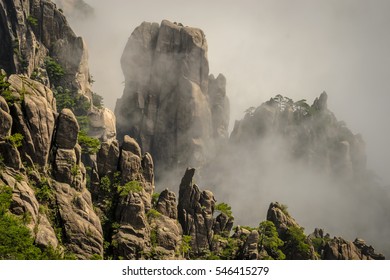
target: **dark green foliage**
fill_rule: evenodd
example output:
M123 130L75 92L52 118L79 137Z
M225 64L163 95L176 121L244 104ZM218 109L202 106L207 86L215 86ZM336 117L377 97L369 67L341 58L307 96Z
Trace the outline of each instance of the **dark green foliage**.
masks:
M138 193L142 191L142 187L138 181L131 181L122 186L118 186L118 192L119 196L123 197L128 195L131 193L129 192Z
M279 238L275 225L270 221L263 221L259 226L259 244L260 248L262 248L267 251L268 255L273 259L281 260L287 258L281 250L281 248L284 244L284 242Z
M9 259L22 260L41 259L41 253L40 249L34 246L34 241L32 237L28 228L24 226L21 220L11 214L6 213L0 216L0 259Z
M53 191L46 179L42 179L38 185L36 189L36 193L35 194L37 198L41 203L44 202L48 203L53 201L54 200L54 196Z
M53 92L54 96L56 99L57 110L58 112L62 111L62 109L66 108L70 109L74 108L75 104L75 101L69 89L64 89L64 88L60 86L56 86L58 87L53 88Z
M23 224L32 218L30 214L26 214L21 217L18 217L12 214L8 210L12 200L12 190L9 186L4 186L0 186L0 259L28 260L39 259L62 259L61 254L57 251L50 247L42 250L34 245L34 241L28 228Z
M32 16L30 14L27 18L27 20L30 24L31 25L35 27L38 25L38 20Z
M82 148L82 152L86 154L95 154L99 151L100 147L100 142L98 139L90 137L83 131L80 131L78 135L78 142Z
M94 106L98 108L102 108L103 106L103 97L100 95L96 93L92 93L92 101Z
M84 132L88 131L89 125L89 121L87 116L76 116L76 118L80 128L80 131L84 131Z
M303 229L303 228L292 226L287 229L287 231L283 234L282 238L284 242L282 249L285 254L287 259L299 259L304 260L310 258L310 246L307 241Z
M11 187L3 185L1 185L0 188L0 215L4 215L9 208L11 203L12 195L12 191Z
M328 242L331 240L329 237L325 237L323 238L319 237L317 238L313 238L312 237L311 242L318 256L321 256L321 252L327 243Z
M220 258L226 260L230 260L235 259L236 256L239 248L238 240L235 238L227 238L227 243L223 250L222 251Z
M111 191L111 181L108 176L105 176L100 179L100 190L106 193L110 193Z
M56 61L52 58L48 56L45 59L45 67L48 74L49 79L53 86L54 85L59 85L59 83L62 78L65 74L65 72L62 66Z
M215 205L215 210L225 214L229 217L232 217L232 213L231 206L230 206L227 204L223 202Z
M179 252L183 257L188 258L192 250L191 243L192 237L188 235L183 235L182 238L182 242L179 249Z

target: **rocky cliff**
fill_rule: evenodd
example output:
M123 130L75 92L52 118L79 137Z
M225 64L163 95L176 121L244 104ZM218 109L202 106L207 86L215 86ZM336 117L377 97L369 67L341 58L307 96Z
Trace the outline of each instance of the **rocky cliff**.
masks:
M111 111L104 109L94 101L96 95L91 90L91 77L89 72L87 47L83 39L75 34L69 25L62 11L58 9L52 1L39 0L17 1L5 0L0 2L0 12L1 16L0 29L0 69L4 69L9 74L22 74L51 88L57 97L57 102L60 108L67 107L74 107L75 114L79 117L90 117L92 125L90 134L104 141L110 141L115 138L116 131L115 124L115 117Z
M364 147L360 138L340 124L326 107L326 94L321 95L312 106L277 96L255 110L251 109L242 121L238 122L228 144L229 103L226 94L226 80L221 74L216 78L208 73L207 46L202 30L164 21L159 24L142 23L131 35L122 58L122 67L126 77L124 94L117 104L119 138L116 137L115 117L91 91L86 49L83 40L74 34L61 11L50 1L39 0L23 1L2 0L0 4L0 68L0 81L0 259L371 259L384 259L360 238L350 242L340 237L332 238L319 229L308 235L282 204L275 202L268 207L266 220L262 221L255 210L256 227L234 225L236 220L229 205L219 201L219 194L202 188L195 181L195 169L186 166L207 166L216 178L234 176L241 180L242 176L237 171L227 173L223 165L210 160L214 155L242 153L239 144L253 154L245 159L257 158L251 144L263 141L265 135L284 135L291 140L287 148L293 158L321 168L346 180L355 182L365 171ZM155 162L159 172L175 182L179 194L165 188L160 194L155 190ZM364 200L370 208L379 199L377 192L371 201ZM180 169L180 177L163 171ZM246 184L241 182L235 186L241 193Z
M226 80L221 74L216 78L209 74L209 64L207 56L207 43L203 31L197 28L185 27L181 24L174 23L164 20L161 24L144 22L134 30L127 43L121 59L121 63L125 79L125 87L122 98L118 99L115 111L117 118L117 126L119 138L126 134L135 138L144 150L149 152L153 155L156 165L156 173L162 176L166 172L175 169L182 170L189 166L199 167L205 164L215 153L215 147L228 138L229 108L229 103L226 93Z

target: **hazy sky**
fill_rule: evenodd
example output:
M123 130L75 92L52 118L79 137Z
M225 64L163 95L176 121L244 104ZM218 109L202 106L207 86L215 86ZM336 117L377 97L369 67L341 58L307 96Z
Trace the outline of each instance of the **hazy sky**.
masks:
M324 89L329 95L329 107L339 120L344 120L354 133L361 133L366 141L369 167L377 172L382 178L383 182L390 185L390 112L388 108L390 104L390 1L330 0L319 1L309 0L294 0L188 1L127 1L123 0L103 1L85 0L96 10L96 18L80 21L71 20L72 26L78 34L84 37L89 48L91 72L95 80L94 91L104 96L105 105L114 110L116 99L122 95L124 79L121 70L119 60L127 40L134 28L144 21L160 22L165 19L200 28L205 32L208 41L210 72L214 74L223 73L227 79L227 92L231 102L231 124L243 117L243 113L248 107L257 106L278 93L296 99L307 99L310 104Z

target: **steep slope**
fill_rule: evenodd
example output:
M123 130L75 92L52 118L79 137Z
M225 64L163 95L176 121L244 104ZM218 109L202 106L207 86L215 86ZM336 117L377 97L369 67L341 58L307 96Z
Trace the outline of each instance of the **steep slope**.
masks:
M157 176L164 176L164 173L175 169L182 170L189 166L199 167L205 164L215 153L215 146L226 140L228 135L229 109L229 103L225 89L226 80L221 74L215 79L209 72L209 65L207 57L207 43L202 30L181 25L164 20L161 24L145 22L135 29L129 39L122 56L121 63L125 79L125 87L123 95L117 102L115 110L119 138L127 134L137 139L143 149L151 153L155 159Z
M0 69L4 69L9 74L23 74L51 88L57 97L57 104L60 109L72 107L73 111L80 119L84 118L88 124L88 118L91 119L90 135L105 141L110 141L115 138L116 131L114 114L108 109L100 108L100 100L96 103L96 96L91 89L91 79L89 71L87 47L83 39L74 33L63 14L52 1L36 0L20 1L4 0L0 2L1 21L0 26Z

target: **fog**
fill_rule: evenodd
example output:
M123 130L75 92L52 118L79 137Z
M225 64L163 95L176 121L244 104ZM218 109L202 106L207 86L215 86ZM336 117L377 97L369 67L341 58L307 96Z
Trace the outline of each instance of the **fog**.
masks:
M119 63L125 44L132 31L143 21L160 22L165 19L200 28L205 32L208 43L210 72L216 75L223 73L227 79L227 93L231 102L231 126L237 118L242 118L246 109L252 106L256 107L277 94L288 96L296 100L307 99L310 104L324 89L329 95L328 108L355 133L361 133L366 143L368 166L380 176L382 185L390 185L390 131L389 127L390 113L388 109L390 102L390 34L388 30L390 23L390 2L385 0L369 1L354 0L294 1L287 0L197 1L99 1L86 0L95 10L95 16L88 19L70 18L71 25L78 34L84 37L89 48L90 66L95 82L93 87L96 92L103 96L105 105L113 110L117 99L122 95L124 78ZM289 173L282 176L270 170L262 181L263 187L258 196L249 195L256 189L254 182L246 181L241 190L237 189L225 194L224 199L235 198L246 192L249 194L233 205L233 210L243 214L246 209L237 209L240 205L255 205L263 203L261 207L246 210L249 214L241 221L250 221L255 214L258 219L265 218L265 212L258 213L273 200L288 204L294 217L303 225L310 227L317 216L318 226L326 225L333 234L347 234L348 239L359 234L370 239L386 239L387 231L381 231L376 227L381 219L389 220L388 212L373 211L368 213L361 210L351 226L343 223L355 212L351 205L359 205L361 197L349 197L348 191L341 190L327 178L319 179L320 174L313 173L309 176L298 176L306 173L301 167L288 162L284 166ZM313 192L318 199L308 201L302 206L309 185L315 185ZM289 180L291 191L285 192L286 179L294 175L296 179ZM372 221L369 226L360 230L365 220ZM334 207L327 202L332 198L339 207ZM252 174L244 174L240 177L253 177ZM348 196L348 200L343 204L342 198ZM238 175L235 180L238 186L240 182ZM331 220L335 217L341 217L335 222ZM250 168L249 173L258 172ZM343 213L343 207L350 209ZM248 167L254 163L249 160ZM262 146L259 151L265 152ZM267 184L274 188L266 188ZM293 201L299 203L289 205Z

